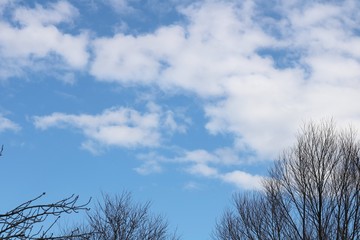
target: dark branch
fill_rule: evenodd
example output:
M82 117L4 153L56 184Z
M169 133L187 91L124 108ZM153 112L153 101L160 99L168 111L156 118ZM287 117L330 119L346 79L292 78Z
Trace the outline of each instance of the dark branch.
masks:
M86 233L79 233L79 231L75 230L64 236L56 236L52 233L49 233L52 229L54 225L62 215L66 214L77 213L80 211L89 211L87 207L91 199L87 202L83 204L78 204L78 196L72 194L71 196L50 204L36 204L36 202L46 194L44 193L30 200L3 214L0 214L0 239L4 240L7 239L69 239L89 235Z

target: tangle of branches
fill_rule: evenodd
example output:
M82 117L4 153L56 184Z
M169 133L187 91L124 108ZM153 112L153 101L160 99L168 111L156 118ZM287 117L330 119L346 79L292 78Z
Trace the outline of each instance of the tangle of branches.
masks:
M44 193L28 201L23 203L11 210L3 214L0 214L0 240L11 239L21 239L19 240L28 239L49 239L47 240L56 239L73 239L77 237L84 237L86 240L87 233L81 233L77 228L63 236L58 236L52 233L51 230L60 217L65 214L77 213L80 211L85 211L89 210L87 206L91 200L83 204L78 204L78 196L74 195L49 204L37 204L38 200L46 194Z

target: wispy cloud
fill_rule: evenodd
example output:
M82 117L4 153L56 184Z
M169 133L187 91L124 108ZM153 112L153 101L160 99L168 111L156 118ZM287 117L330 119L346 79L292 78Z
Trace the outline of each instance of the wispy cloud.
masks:
M190 181L191 182L186 182L188 183L184 184L183 189L189 191L201 190L201 186L198 183Z
M165 123L168 119L167 115L159 111L159 108L149 107L150 111L142 113L134 109L121 107L115 107L103 111L101 114L94 115L86 114L79 114L79 115L60 113L55 113L45 116L36 116L33 118L36 128L44 130L54 127L59 128L71 128L81 130L82 134L86 137L86 141L82 144L84 148L96 154L95 149L99 147L110 146L131 148L142 147L154 147L159 146L163 139L162 134L162 130L172 131L176 131L173 126L169 129ZM153 104L148 105L153 106Z
M156 160L147 160L140 166L135 168L134 170L138 173L142 175L147 175L155 173L159 173L162 172L162 168L158 161Z
M5 117L0 114L0 133L6 131L18 131L22 128L20 126L9 119Z
M137 157L142 163L139 167L134 168L135 171L139 174L144 175L155 174L163 172L163 163L168 161L165 157L159 155L155 152L151 151L152 152L138 154Z
M234 150L229 148L223 149L218 149L212 153L201 149L188 152L185 152L182 156L177 158L177 161L190 165L184 170L188 173L198 177L203 177L207 178L220 180L227 183L232 184L236 186L241 189L261 189L261 183L264 177L259 175L253 174L240 170L223 170L222 167L225 166L229 167L229 166L233 169L238 169L242 167L241 165L244 165L245 160L238 157L240 153L238 153Z
M34 117L34 123L37 128L45 130L51 127L69 128L75 128L80 129L85 136L90 140L95 141L102 145L126 147L149 146L155 146L159 144L160 140L160 134L158 133L159 125L159 115L156 113L148 113L142 114L139 112L132 109L124 108L114 108L103 111L105 112L98 115L89 115L87 114L75 115L59 113L54 113L48 116Z
M123 14L128 14L134 12L135 10L131 5L131 0L105 0L104 2L109 5L117 12Z
M220 176L220 179L228 183L235 184L238 188L248 190L255 189L259 190L262 189L262 183L264 179L264 177L259 175L253 175L243 171L237 170L236 170L224 174Z
M44 26L51 25L55 25L64 22L72 22L73 18L79 15L79 11L69 3L66 1L59 1L49 5L48 8L45 8L41 5L36 4L34 8L30 8L20 7L16 8L13 14L13 20L19 23L24 26L35 25L40 25Z
M261 189L261 183L265 176L250 173L240 169L248 164L244 164L249 160L239 158L240 153L234 149L228 148L219 148L212 152L207 151L203 149L199 149L190 151L178 148L171 152L171 156L165 156L155 151L145 154L139 154L137 158L143 162L140 167L134 169L136 172L143 175L161 173L167 168L171 168L176 167L178 171L184 172L198 179L209 179L221 181L235 186L240 189ZM200 189L199 184L192 182L190 182L183 187L187 190Z

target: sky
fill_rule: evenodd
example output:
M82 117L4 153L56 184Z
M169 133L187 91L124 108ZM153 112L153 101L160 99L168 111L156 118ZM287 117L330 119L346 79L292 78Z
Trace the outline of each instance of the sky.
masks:
M50 202L76 193L84 200L101 198L101 193L118 194L126 190L132 192L136 201L151 201L153 211L164 215L182 238L192 240L209 239L216 221L230 202L233 193L261 189L261 182L273 162L282 151L293 144L300 127L306 122L332 118L339 126L352 126L360 130L360 2L356 0L191 0L70 0L66 1L0 0L0 143L4 145L3 155L0 159L1 175L0 211L3 212L46 191L45 201Z

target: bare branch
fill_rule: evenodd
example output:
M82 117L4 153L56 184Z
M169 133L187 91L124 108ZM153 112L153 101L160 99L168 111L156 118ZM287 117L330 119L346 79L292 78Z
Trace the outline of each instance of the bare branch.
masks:
M332 121L324 121L319 124L311 123L304 126L297 138L296 144L283 153L269 173L269 178L263 183L265 191L250 195L244 195L234 198L235 209L225 213L221 221L216 224L215 239L299 239L303 240L310 239L316 239L320 240L331 239L339 240L343 239L352 240L359 239L360 235L360 145L356 138L355 131L351 128L341 131L337 131L335 125Z
M122 194L114 197L107 195L103 195L103 202L98 204L94 212L88 214L88 224L82 227L86 231L91 232L90 240L125 240L129 239L140 240L163 240L167 239L174 240L180 239L174 234L169 234L168 223L162 216L150 214L150 203L148 202L141 204L134 203L131 194L128 192L123 192ZM77 238L81 240L86 238Z
M3 214L0 214L0 239L4 240L7 239L70 239L80 235L75 231L65 236L54 236L50 231L62 215L66 214L77 213L80 211L88 211L87 205L88 205L91 199L87 202L83 204L78 204L78 196L72 194L71 196L50 204L36 204L37 201L45 195L44 193L28 201L21 204L15 208ZM87 234L80 234L85 236Z

